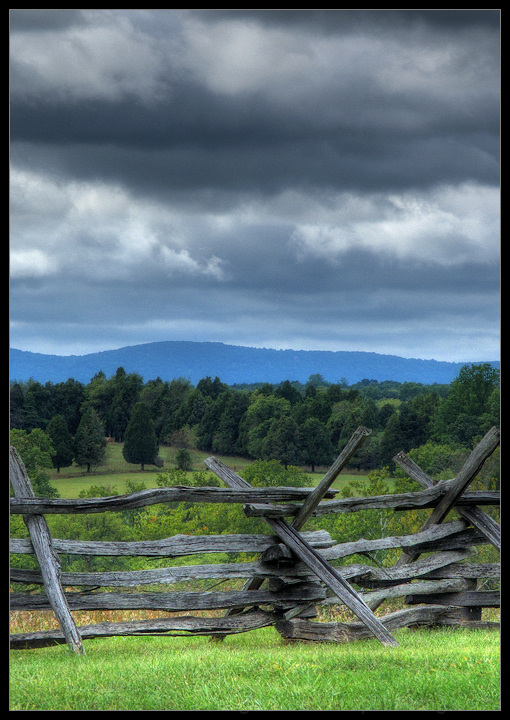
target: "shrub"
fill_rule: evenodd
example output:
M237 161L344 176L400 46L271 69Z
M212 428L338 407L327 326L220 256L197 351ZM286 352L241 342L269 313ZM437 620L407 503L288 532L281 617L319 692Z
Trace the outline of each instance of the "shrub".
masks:
M256 460L244 469L243 474L243 478L252 485L258 487L277 487L281 486L304 487L308 486L309 482L307 475L300 468L290 465L286 467L278 460Z

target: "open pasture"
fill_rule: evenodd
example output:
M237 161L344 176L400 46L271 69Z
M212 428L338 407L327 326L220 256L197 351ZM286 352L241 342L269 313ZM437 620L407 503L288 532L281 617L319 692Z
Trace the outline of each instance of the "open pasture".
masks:
M74 464L70 467L63 468L58 474L55 470L51 472L51 483L58 491L62 498L76 498L82 490L86 490L92 485L101 485L115 487L119 494L128 492L127 483L144 483L147 489L157 487L157 478L159 474L175 467L175 458L178 448L167 446L160 446L159 455L164 459L164 466L159 469L154 466L146 466L145 470L141 472L140 467L126 462L122 454L123 443L108 443L106 455L103 463L87 474L83 468ZM218 456L227 465L237 472L242 475L242 469L250 464L251 460L237 456ZM192 460L192 472L207 471L204 461L210 453L191 449L190 453ZM366 477L362 475L342 472L334 482L333 487L339 489L352 480ZM327 468L318 468L315 473L308 473L311 487L319 482Z

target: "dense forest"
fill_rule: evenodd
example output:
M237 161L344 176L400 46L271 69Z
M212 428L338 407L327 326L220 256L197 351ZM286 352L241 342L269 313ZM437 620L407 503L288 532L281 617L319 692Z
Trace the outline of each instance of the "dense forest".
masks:
M145 382L137 373L127 373L121 366L109 379L100 371L86 385L71 378L61 383L30 381L11 383L10 408L11 428L18 443L34 431L46 433L53 446L53 465L58 468L68 466L74 461L88 469L101 460L100 449L95 455L86 446L94 432L101 447L106 437L130 446L124 456L128 462L158 464L157 447L167 445L264 460L277 460L284 465L323 466L330 464L359 424L368 427L373 433L351 462L350 467L365 471L384 466L392 467L392 457L400 450L408 451L429 444L450 448L452 452L471 448L490 427L499 424L499 371L488 364L464 366L455 380L448 385L366 380L350 386L345 382L334 384L326 382L321 375L312 375L305 384L288 380L278 384L226 385L218 378L205 377L194 386L182 377L165 382L158 378ZM132 446L144 442L150 447L144 452Z

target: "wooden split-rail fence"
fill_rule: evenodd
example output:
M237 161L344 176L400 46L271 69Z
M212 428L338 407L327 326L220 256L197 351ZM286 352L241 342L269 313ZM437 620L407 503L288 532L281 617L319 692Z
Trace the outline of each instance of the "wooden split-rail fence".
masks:
M22 515L31 539L10 539L10 553L35 553L39 571L11 568L11 582L42 585L41 593L10 592L12 610L54 610L61 629L11 634L11 648L30 648L66 643L73 652L84 653L84 639L123 635L205 635L220 637L272 625L285 639L343 642L374 636L385 646L398 645L391 631L405 626L462 624L467 627L499 627L499 623L481 622L482 607L499 607L499 592L477 589L482 581L500 577L500 564L468 562L477 545L490 544L500 551L500 525L481 507L499 504L499 492L465 491L499 443L499 429L492 428L472 452L455 478L436 483L402 452L394 459L423 490L379 496L336 499L331 484L371 432L360 426L316 488L273 487L255 488L213 456L204 462L228 487L173 487L148 490L121 496L70 500L36 497L22 462L14 447L10 450L11 513ZM218 535L178 535L158 541L122 542L60 540L52 537L44 515L59 513L101 513L179 501L217 503L242 503L246 514L264 519L272 534ZM431 508L428 518L417 533L370 540L361 539L339 544L334 542L327 531L302 531L307 519L330 513L344 513L376 508L401 511ZM126 572L62 572L59 554L172 558L216 552L225 553L258 553L258 561L168 567ZM79 610L131 610L136 609L166 611L167 617L77 626L72 612ZM332 565L332 560L398 547L403 552L392 568L364 564ZM246 580L242 589L225 591L170 590L167 585L200 579L232 580L238 578ZM358 619L353 622L316 622L317 604L345 604ZM379 617L374 612L387 598L404 597L406 608ZM193 611L213 611L216 617L188 614Z

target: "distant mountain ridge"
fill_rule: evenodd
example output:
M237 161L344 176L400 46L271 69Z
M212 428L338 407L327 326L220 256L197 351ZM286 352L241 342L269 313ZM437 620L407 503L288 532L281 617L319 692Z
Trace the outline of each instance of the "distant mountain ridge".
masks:
M42 383L48 382L57 383L72 378L87 385L99 370L110 378L120 366L128 373L139 373L145 382L160 377L163 381L181 377L187 378L194 385L207 376L216 377L228 385L247 383L267 382L275 384L287 380L305 383L311 375L320 374L329 382L338 382L343 378L351 385L364 379L371 379L379 381L416 382L424 384L448 384L456 377L465 363L406 358L369 352L337 351L280 350L229 345L219 342L160 341L82 355L60 356L10 349L10 376L11 380L26 381L31 378ZM493 366L499 368L499 361L487 361Z

